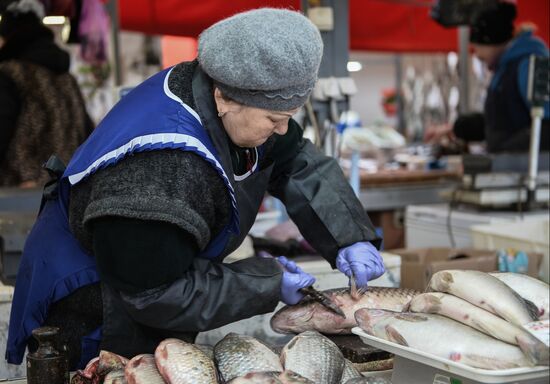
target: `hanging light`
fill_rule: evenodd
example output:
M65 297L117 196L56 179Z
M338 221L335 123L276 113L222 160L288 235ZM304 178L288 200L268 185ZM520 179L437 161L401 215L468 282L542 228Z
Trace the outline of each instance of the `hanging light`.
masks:
M47 16L43 18L43 23L46 25L61 25L65 24L66 20L67 19L63 16Z

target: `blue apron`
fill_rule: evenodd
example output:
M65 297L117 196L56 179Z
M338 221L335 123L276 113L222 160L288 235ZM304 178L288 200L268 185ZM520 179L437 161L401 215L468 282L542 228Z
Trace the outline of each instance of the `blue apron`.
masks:
M98 170L117 163L130 153L163 149L177 149L194 152L210 163L218 172L227 187L232 205L232 215L228 225L209 243L199 256L211 259L218 257L226 248L231 237L239 233L239 217L234 189L220 162L216 148L204 128L197 113L171 92L168 87L170 68L155 75L137 87L122 99L105 118L83 145L77 150L59 181L56 196L45 201L42 209L27 239L17 277L11 312L6 353L8 363L20 364L33 329L42 326L46 319L50 305L84 286L100 281L94 257L83 249L70 230L68 216L68 207L70 188ZM81 365L97 355L102 329L98 329L82 339Z

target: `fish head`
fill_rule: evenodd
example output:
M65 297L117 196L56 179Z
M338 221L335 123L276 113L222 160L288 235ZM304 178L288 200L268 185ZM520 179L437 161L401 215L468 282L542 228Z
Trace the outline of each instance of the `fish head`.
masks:
M439 293L425 293L417 296L412 299L408 306L408 310L413 312L426 313L438 313L441 309L442 304L441 299L443 294Z
M316 306L311 304L309 305L299 305L292 306L285 306L273 315L270 322L272 329L279 333L292 333L301 332L310 329L311 327L309 323L315 314Z
M376 309L361 308L355 312L355 318L359 327L366 331L367 333L372 334L374 326L378 323L392 316L387 311Z

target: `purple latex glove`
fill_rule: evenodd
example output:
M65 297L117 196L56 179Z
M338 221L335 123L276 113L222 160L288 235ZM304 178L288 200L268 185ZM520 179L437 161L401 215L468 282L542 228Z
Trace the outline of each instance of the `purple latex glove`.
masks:
M289 305L293 305L299 302L305 295L298 291L302 288L308 287L314 284L315 278L309 274L304 272L301 268L297 266L295 262L288 260L284 255L276 258L284 269L281 285L281 301Z
M369 281L377 278L385 272L383 261L378 250L369 242L358 242L347 247L343 248L338 251L338 255L336 259L336 265L338 269L347 276L351 278L352 272L355 277L355 280L358 287L366 287Z

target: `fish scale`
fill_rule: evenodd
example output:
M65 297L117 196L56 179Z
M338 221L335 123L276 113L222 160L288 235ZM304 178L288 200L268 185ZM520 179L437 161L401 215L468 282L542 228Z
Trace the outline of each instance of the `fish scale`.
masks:
M214 357L223 380L228 381L236 377L244 376L248 373L255 372L267 372L271 371L282 372L283 368L277 355L269 348L258 340L251 336L229 333L214 346Z
M290 342L285 345L281 354L281 360L285 369L293 371L317 384L339 384L343 373L345 362L342 353L334 343L319 333L314 331L306 331L294 337Z
M155 358L158 369L165 381L172 384L218 384L216 368L213 361L206 356L202 351L193 345L178 339L166 339L159 344L155 351Z

